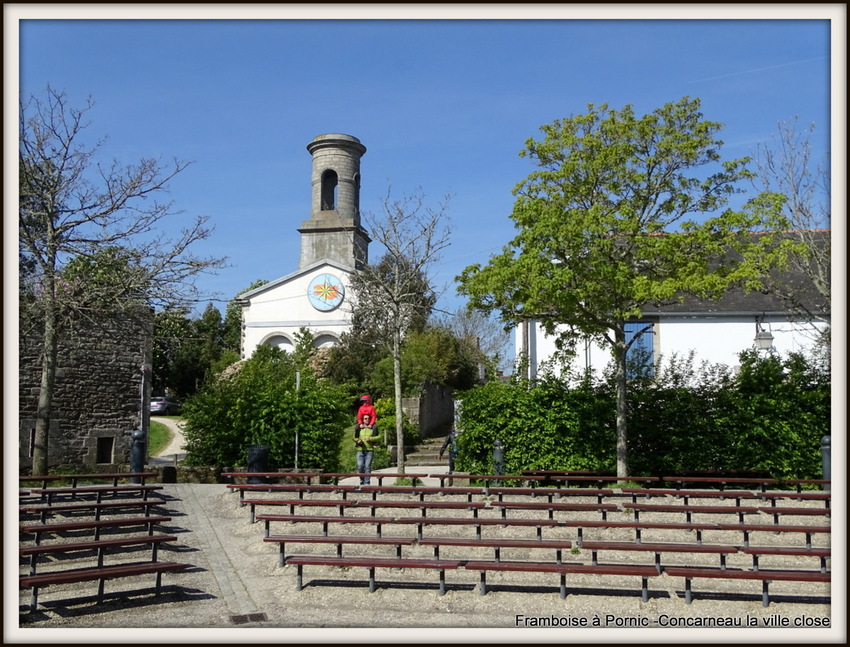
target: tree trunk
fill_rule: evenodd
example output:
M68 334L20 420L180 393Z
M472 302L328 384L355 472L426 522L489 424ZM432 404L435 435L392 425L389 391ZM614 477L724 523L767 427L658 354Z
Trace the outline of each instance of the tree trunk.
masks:
M401 335L400 331L396 330L393 335L393 352L394 391L395 399L396 429L397 459L397 467L399 473L405 473L405 456L403 426L402 391L401 376Z
M617 477L629 477L627 437L627 412L626 399L627 387L626 364L626 350L625 331L623 327L618 327L615 331L615 344L614 348L615 364L616 396L617 461Z
M54 284L52 275L48 275L45 286L48 296L45 302L45 311L43 336L41 381L38 400L34 438L31 475L47 475L49 466L48 457L49 436L56 371L58 335L57 327L56 306L53 296Z

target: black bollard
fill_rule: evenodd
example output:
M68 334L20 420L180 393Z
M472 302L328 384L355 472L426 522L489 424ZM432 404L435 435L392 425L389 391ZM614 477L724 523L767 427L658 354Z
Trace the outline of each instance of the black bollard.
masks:
M131 433L132 440L130 452L130 473L140 473L144 471L145 460L146 456L146 433L141 429L136 429ZM134 483L141 483L140 477L134 477L130 480Z

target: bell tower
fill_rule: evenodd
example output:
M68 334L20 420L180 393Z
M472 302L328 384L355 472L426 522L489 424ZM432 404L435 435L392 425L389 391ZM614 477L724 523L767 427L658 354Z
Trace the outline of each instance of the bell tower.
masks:
M368 262L368 246L370 239L360 223L360 160L366 149L356 137L343 134L326 134L315 137L306 147L312 156L312 203L310 219L302 222L298 230L301 236L300 270L322 260L331 260L359 270Z

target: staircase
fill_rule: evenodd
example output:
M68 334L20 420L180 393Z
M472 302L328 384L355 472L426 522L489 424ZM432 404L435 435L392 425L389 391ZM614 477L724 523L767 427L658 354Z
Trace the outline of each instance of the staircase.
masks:
M433 438L423 439L419 444L413 447L406 447L405 460L405 464L406 468L415 469L420 469L424 467L443 466L447 465L447 458L439 459L439 451L445 439L444 437Z

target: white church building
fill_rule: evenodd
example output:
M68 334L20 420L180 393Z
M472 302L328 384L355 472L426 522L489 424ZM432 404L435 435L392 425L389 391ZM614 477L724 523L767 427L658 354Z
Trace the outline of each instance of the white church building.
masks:
M356 137L343 134L325 134L315 138L306 146L312 157L312 206L310 219L302 222L298 230L301 236L301 248L298 270L240 295L237 299L242 309L242 330L241 357L247 360L260 345L274 346L290 352L295 348L297 334L303 327L313 333L317 347L333 345L350 326L350 278L353 272L367 265L369 237L360 222L360 159L367 150Z

